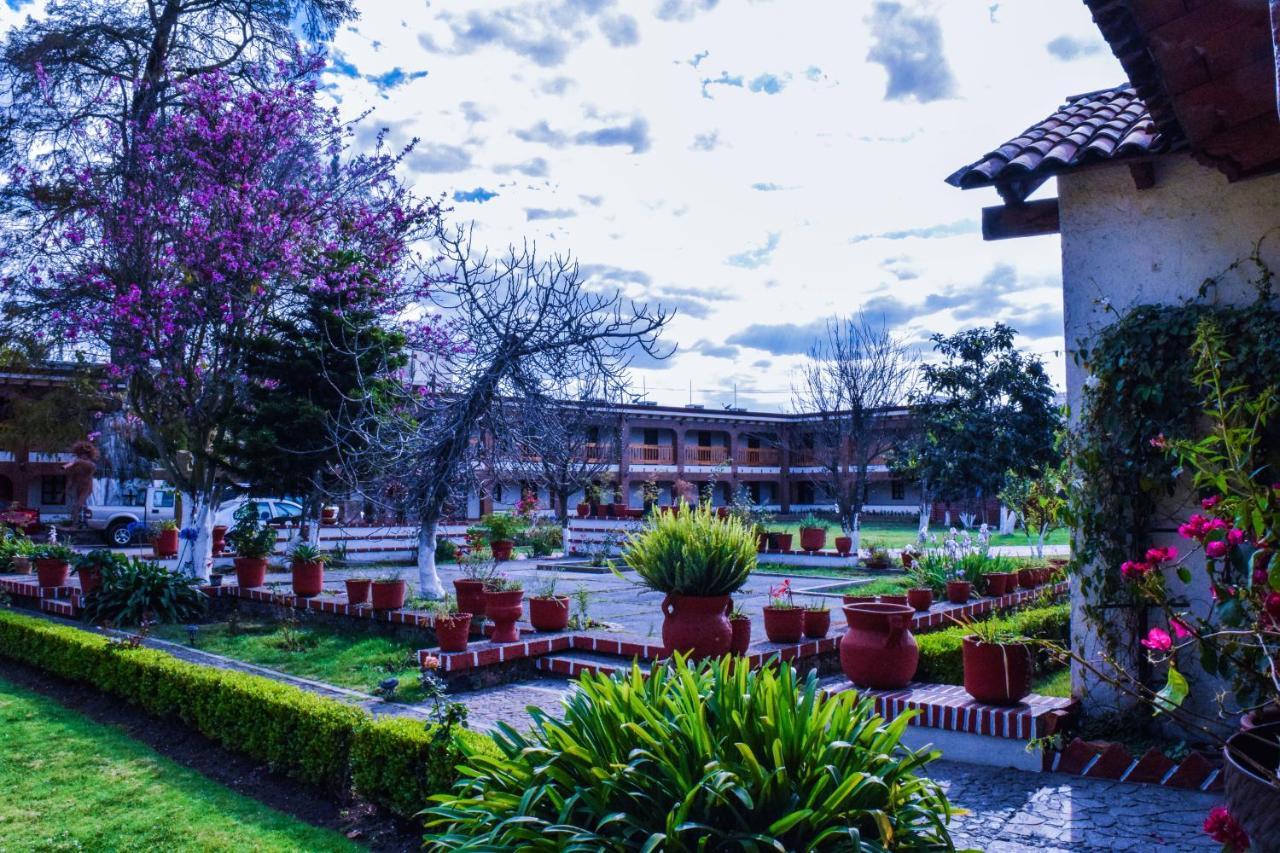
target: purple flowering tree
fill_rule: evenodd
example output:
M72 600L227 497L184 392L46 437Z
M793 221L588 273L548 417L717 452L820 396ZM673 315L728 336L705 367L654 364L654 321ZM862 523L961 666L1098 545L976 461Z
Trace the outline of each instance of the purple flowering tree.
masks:
M212 513L230 489L233 464L219 449L235 445L225 430L254 379L244 371L250 344L283 317L304 310L308 295L320 293L340 304L390 320L424 292L424 279L414 274L413 241L438 229L438 207L414 198L395 178L399 157L381 149L352 157L347 150L351 129L317 101L312 64L260 73L248 87L223 72L211 71L181 83L169 110L123 130L110 123L84 135L84 157L42 169L23 164L10 174L42 222L40 251L4 279L9 329L32 338L62 340L69 345L109 353L112 370L127 380L129 404L146 425L146 439L185 499L183 525L196 530L185 558L199 575L207 572ZM127 147L131 151L129 167L106 173L96 167Z

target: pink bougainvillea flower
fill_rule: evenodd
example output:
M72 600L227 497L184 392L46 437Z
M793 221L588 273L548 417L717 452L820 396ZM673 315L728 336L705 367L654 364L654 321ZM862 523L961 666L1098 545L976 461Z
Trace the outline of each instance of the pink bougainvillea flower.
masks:
M1229 545L1234 546L1241 544L1244 540L1244 531L1238 528L1233 528L1228 531L1226 540Z
M1217 495L1214 495L1201 500L1201 505L1203 509L1210 510L1220 502L1221 497Z
M1252 578L1254 586L1260 586L1265 585L1268 581L1268 574L1265 569L1255 568L1252 574Z
M1191 631L1181 619L1175 617L1170 620L1171 626L1177 639L1181 640L1191 636Z
M1250 845L1249 837L1243 828L1230 814L1226 806L1219 806L1212 809L1203 824L1204 831L1216 842L1233 851L1246 851Z
M1137 561L1127 561L1122 564L1120 569L1122 576L1126 579L1132 581L1138 581L1154 568L1148 563Z
M1205 543L1205 555L1211 559L1220 559L1226 556L1229 552L1231 547L1226 541L1220 540L1216 540Z
M1154 437L1149 440L1149 444L1153 447L1163 449L1168 446L1167 440L1163 433L1159 433Z
M1172 650L1172 638L1168 632L1158 627L1154 627L1149 630L1147 637L1140 642L1144 646L1155 651L1168 652Z
M1264 602L1264 609L1273 617L1280 617L1280 592L1272 591L1267 596Z
M1158 564L1173 561L1178 557L1177 547L1169 546L1148 549L1145 556L1147 562L1153 564Z

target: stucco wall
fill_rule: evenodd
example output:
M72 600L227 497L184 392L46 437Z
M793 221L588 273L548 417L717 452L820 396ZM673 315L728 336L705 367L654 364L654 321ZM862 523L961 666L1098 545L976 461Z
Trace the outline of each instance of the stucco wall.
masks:
M1073 362L1078 345L1133 306L1144 304L1173 304L1195 296L1205 279L1222 274L1232 262L1250 254L1256 241L1280 223L1280 176L1269 176L1231 184L1217 171L1199 165L1185 154L1156 163L1156 186L1138 191L1126 166L1095 168L1059 178L1059 186L1068 398L1072 413L1079 413L1084 372ZM1254 293L1244 276L1234 273L1224 280L1213 298L1230 302L1252 302ZM1175 533L1176 519L1188 511L1176 502L1168 507L1170 517L1153 536L1157 545L1175 544L1185 552L1188 546ZM1075 686L1094 707L1112 704L1118 698L1076 673ZM1280 236L1277 232L1264 243L1263 258L1280 270ZM1079 617L1073 620L1074 635L1082 653L1093 648L1091 635ZM1208 593L1203 584L1195 584L1187 591L1199 613ZM1198 667L1188 660L1180 669L1194 680ZM1082 603L1074 593L1077 614Z

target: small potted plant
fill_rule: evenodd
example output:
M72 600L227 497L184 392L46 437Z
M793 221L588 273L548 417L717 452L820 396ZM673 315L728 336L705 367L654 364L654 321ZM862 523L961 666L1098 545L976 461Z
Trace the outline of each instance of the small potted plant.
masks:
M946 581L946 593L948 601L953 604L963 604L969 601L972 594L972 584L970 581L961 579L954 579Z
M963 640L962 654L964 689L975 699L986 704L1007 705L1017 704L1029 693L1034 662L1031 641L1009 630L996 620L968 622L970 633Z
M854 605L870 603L875 603L878 596L871 594L844 594L842 597L842 605Z
M788 532L774 531L769 533L769 545L771 551L790 552L794 535Z
M43 588L60 587L65 586L70 573L71 561L77 556L71 548L57 544L46 544L35 547L31 555L37 574L39 586Z
M24 536L19 536L7 544L10 553L9 564L9 571L20 574L30 574L32 570L32 556L36 546L32 541Z
M824 638L830 629L831 617L828 605L822 601L812 601L803 608L803 633L805 637L816 639Z
M732 633L730 653L739 656L745 655L750 645L751 633L751 619L741 608L735 607L729 617Z
M459 558L459 565L461 576L453 581L460 611L473 613L473 617L484 617L486 613L485 588L498 574L496 562L480 553L473 552Z
M799 523L800 537L800 545L802 550L809 553L820 551L825 548L829 523L810 511Z
M108 571L121 563L125 562L125 558L107 549L95 549L83 554L76 555L72 561L72 570L78 577L82 594L88 596L94 593L101 585L104 571Z
M485 589L485 611L487 616L495 625L490 639L495 643L506 643L517 642L520 638L517 622L523 615L523 587L519 581L502 576L497 576L489 581Z
M238 585L242 588L256 588L264 585L268 558L274 549L276 541L275 531L260 522L256 503L249 501L237 509L235 516L236 523L227 535L227 540L235 550L236 556L234 562Z
M160 559L177 557L179 549L179 528L177 522L172 520L165 520L154 527L152 543L154 557Z
M527 519L512 513L492 513L482 518L479 526L484 532L494 559L500 562L511 559L516 537L528 526Z
M907 593L907 603L917 611L928 611L932 606L936 589L944 588L943 579L945 575L941 566L933 559L927 557L915 560L908 573L912 584Z
M344 581L348 604L357 606L368 604L370 599L372 579L368 577L358 576L356 577L348 577Z
M852 537L845 535L841 535L836 537L834 541L837 552L840 556L845 557L849 556L852 551L853 543Z
M805 610L794 603L790 580L786 579L776 587L769 589L770 604L763 608L765 631L769 641L776 643L798 643L804 634Z
M329 556L308 544L303 543L296 546L291 553L292 588L295 595L303 597L312 597L320 594L324 587L324 566Z
M407 595L407 583L395 572L375 579L371 585L371 605L374 610L398 610L403 608Z
M434 617L433 625L441 652L452 653L463 652L467 649L473 614L459 610L454 599L446 595L445 599L433 605Z
M904 569L911 569L917 558L918 554L913 544L909 544L902 549L900 556Z
M643 513L647 515L656 507L660 498L660 489L655 478L651 477L643 482L641 490L643 505Z
M570 614L570 596L556 593L557 578L553 572L544 576L540 575L536 578L534 592L528 599L530 623L536 631L545 632L563 631L567 628Z
M887 593L878 595L878 601L885 604L908 605L908 596L904 593Z
M588 515L599 517L601 515L600 508L602 493L601 485L597 482L593 481L586 486L584 490L584 500L588 507Z
M866 568L873 570L885 570L891 567L891 559L887 548L879 544L868 544L868 555L864 561Z
M1036 587L1040 581L1040 574L1037 569L1029 568L1024 568L1017 571L1016 576L1018 585L1024 589L1030 590Z

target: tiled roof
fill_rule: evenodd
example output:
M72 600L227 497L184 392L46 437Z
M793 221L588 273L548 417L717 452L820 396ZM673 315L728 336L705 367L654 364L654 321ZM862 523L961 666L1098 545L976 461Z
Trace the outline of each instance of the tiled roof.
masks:
M948 183L965 189L997 183L1043 179L1053 174L1090 163L1165 152L1171 147L1166 137L1157 130L1145 105L1132 86L1126 85L1070 98L1058 111L970 165L958 170L947 178Z

